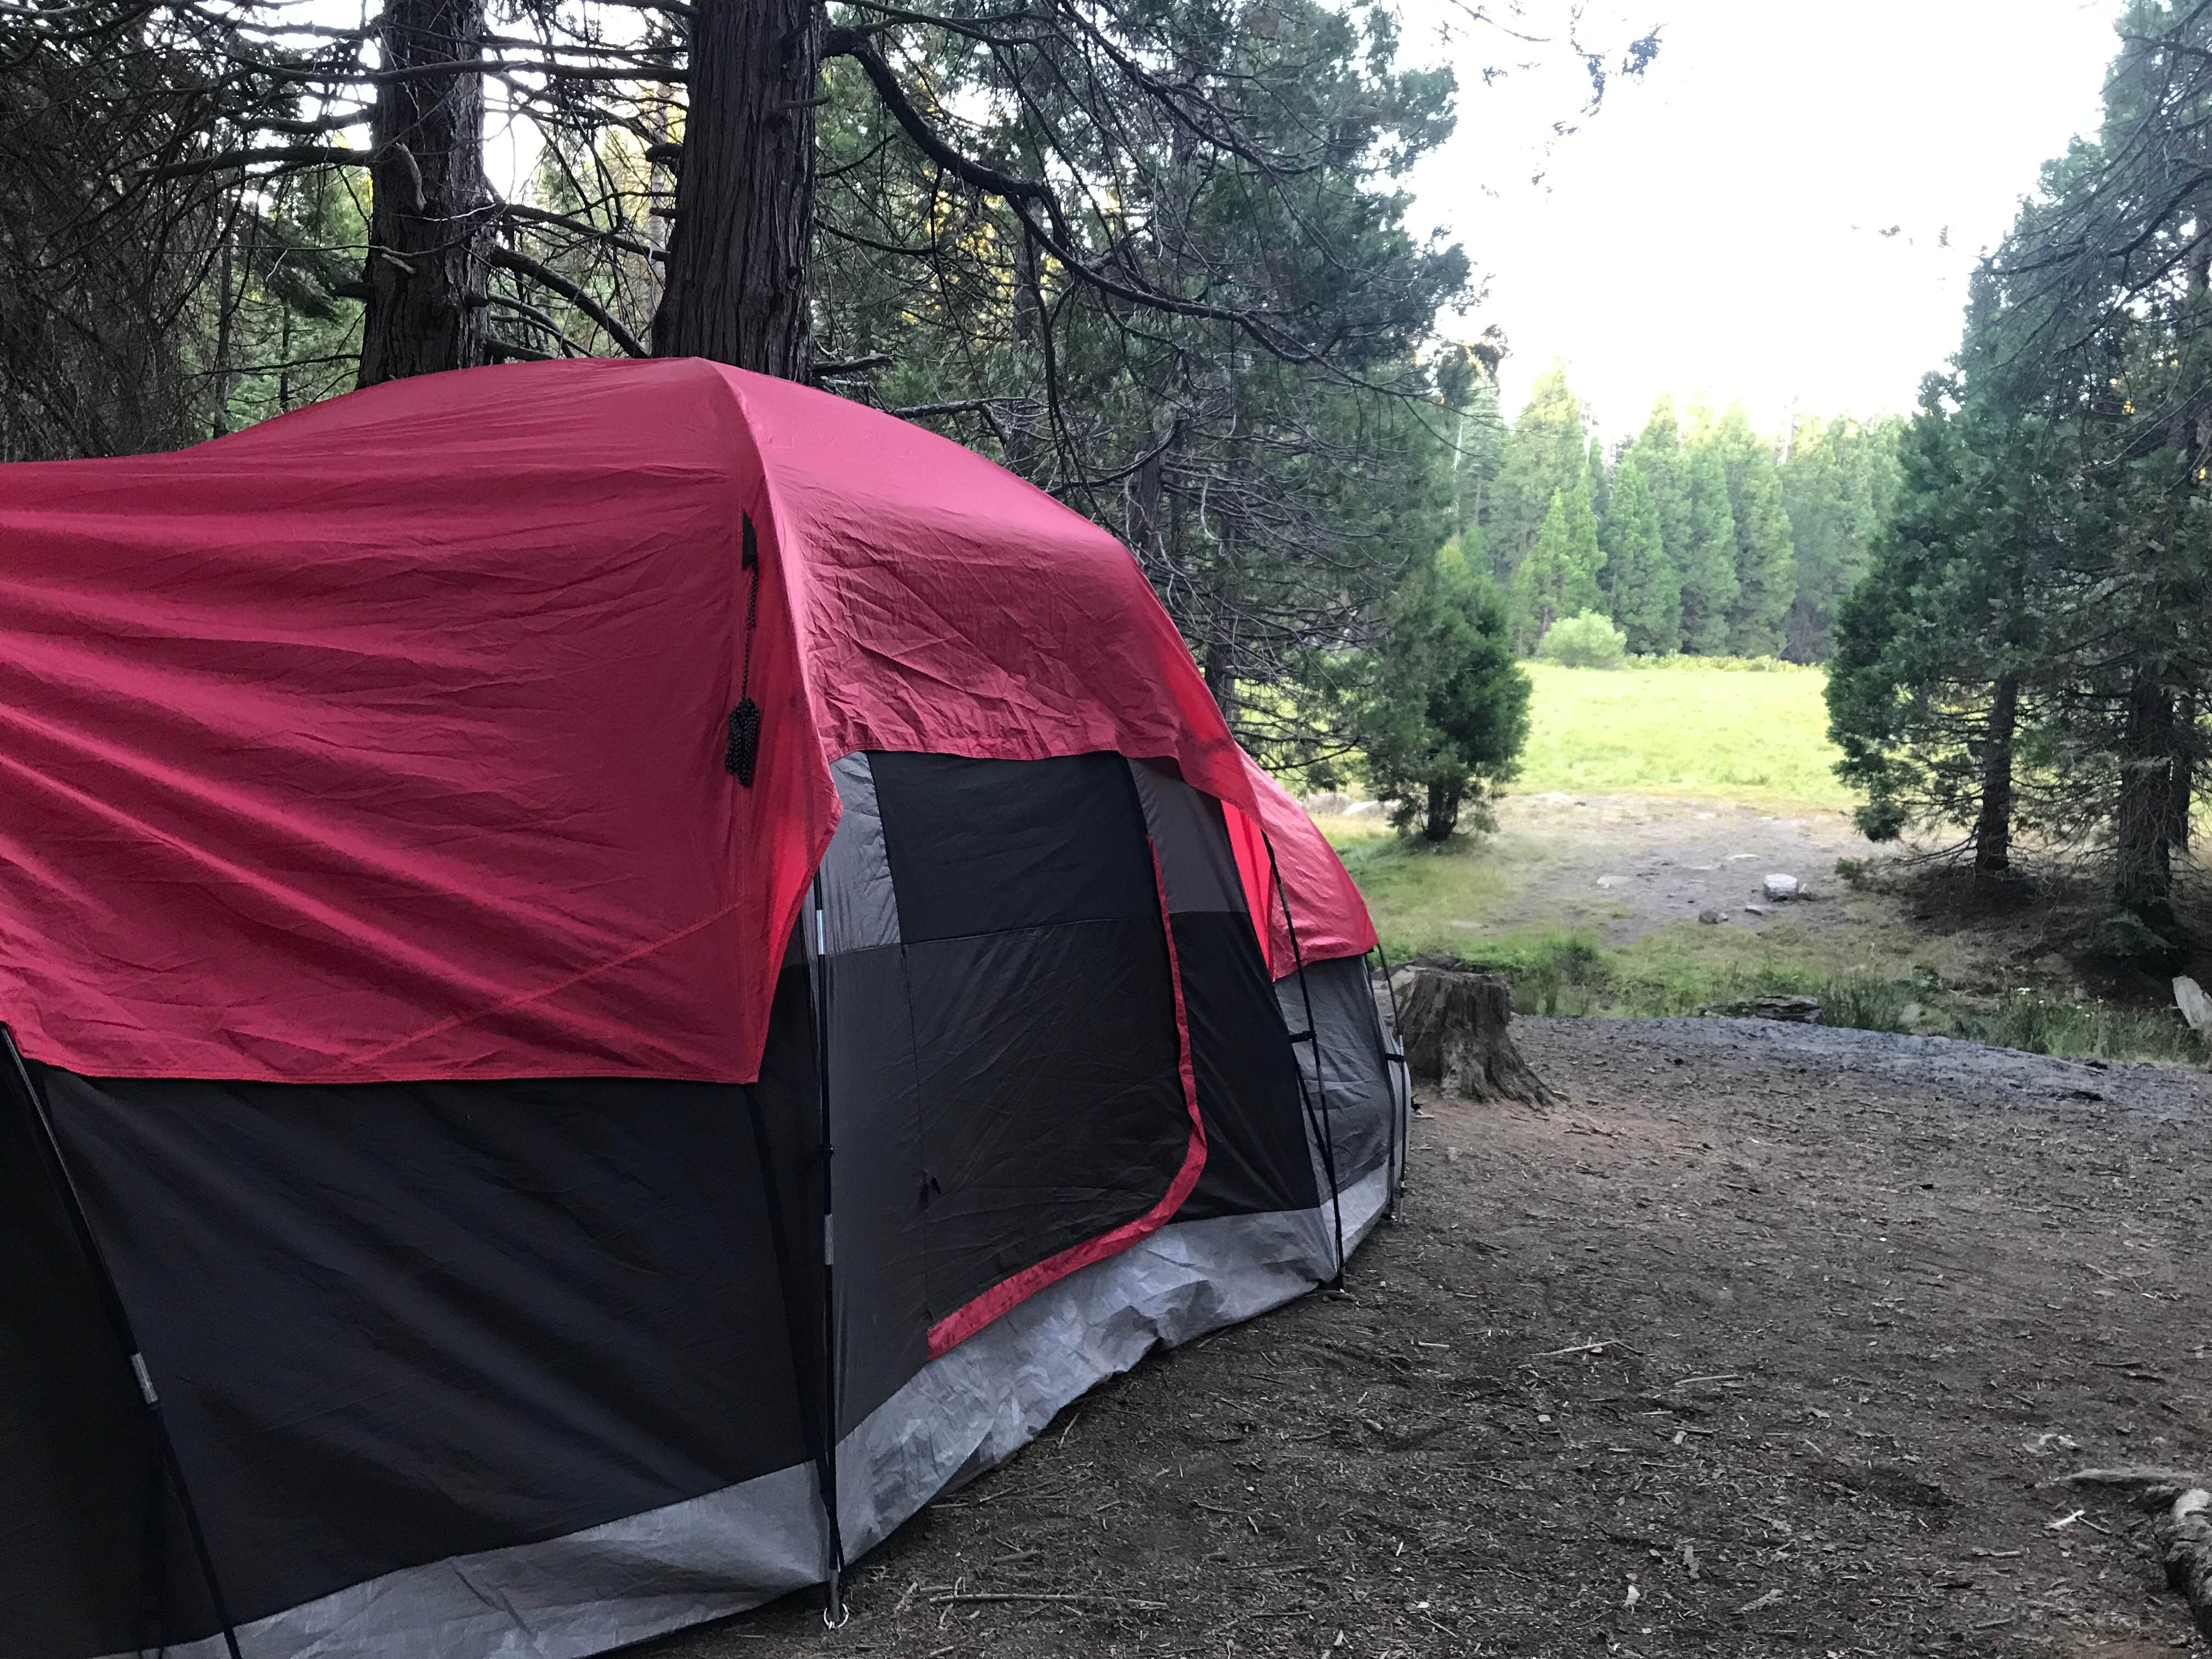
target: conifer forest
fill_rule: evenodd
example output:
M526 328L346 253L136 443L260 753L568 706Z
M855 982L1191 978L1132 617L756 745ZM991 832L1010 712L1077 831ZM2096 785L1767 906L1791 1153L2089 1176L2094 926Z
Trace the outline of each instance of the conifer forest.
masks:
M1589 39L1570 5L1455 12L1442 54L1377 0L1073 0L913 9L862 0L391 0L355 19L307 0L8 0L0 20L0 460L172 449L386 379L544 356L698 355L810 382L928 425L982 452L1116 532L1141 562L1241 739L1287 778L1366 787L1434 840L1480 827L1525 736L1527 692L1512 664L1595 629L1628 657L1768 659L1827 668L1832 731L1869 837L1936 844L1993 883L2057 856L2109 879L2108 946L2148 964L2181 962L2192 940L2181 909L2212 662L2200 616L2211 565L2212 9L2185 0L2134 0L2123 9L2099 127L2050 161L1978 271L1962 337L1908 410L1798 410L1779 423L1662 387L1638 429L1595 431L1564 367L1540 373L1522 407L1500 407L1515 320L1486 307L1482 270L1528 251L1470 246L1427 228L1411 183L1492 75L1535 58L1568 61L1581 87L1557 127L1598 120L1623 84L1663 74L1665 29Z

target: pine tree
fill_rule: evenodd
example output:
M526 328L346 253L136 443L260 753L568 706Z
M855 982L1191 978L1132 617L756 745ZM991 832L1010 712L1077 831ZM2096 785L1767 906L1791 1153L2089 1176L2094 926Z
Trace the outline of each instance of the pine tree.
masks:
M1589 441L1585 474L1586 488L1596 527L1601 558L1596 577L1601 593L1609 602L1612 587L1612 546L1607 528L1613 482L1607 470L1602 441L1594 434Z
M1729 617L1737 599L1736 563L1738 544L1723 461L1718 446L1708 438L1692 444L1686 452L1684 481L1686 556L1680 562L1683 650L1707 656L1726 654L1729 648Z
M1753 430L1743 406L1735 404L1723 416L1714 435L1723 461L1737 542L1735 565L1737 595L1729 611L1729 647L1734 654L1747 657L1778 656L1784 646L1783 623L1796 597L1794 545L1772 453Z
M1630 651L1640 655L1670 654L1680 648L1682 631L1682 599L1680 574L1665 548L1658 511L1638 461L1632 455L1624 458L1617 473L1607 525L1613 541L1609 566L1613 573L1612 599L1613 619L1627 635Z
M1656 400L1650 415L1640 434L1626 447L1621 460L1634 458L1643 473L1659 519L1663 545L1678 569L1686 567L1691 546L1689 507L1680 433L1672 397L1662 394Z
M1872 543L1887 520L1899 487L1899 446L1905 422L1894 416L1871 423L1849 419L1808 421L1798 428L1790 453L1779 465L1779 477L1795 552L1797 594L1785 624L1785 655L1800 663L1824 661L1832 652L1832 633L1837 610L1868 569Z
M1447 841L1465 817L1484 830L1492 826L1485 798L1513 776L1528 731L1529 681L1512 658L1506 609L1486 575L1472 568L1453 543L1433 558L1420 562L1390 604L1389 649L1367 664L1374 677L1352 724L1367 781L1377 799L1394 801L1393 823L1403 832L1419 830L1431 842Z
M1899 487L1892 515L1876 538L1868 573L1839 611L1827 694L1831 736L1844 755L1837 774L1867 793L1856 821L1870 840L1890 841L1911 825L1969 825L1978 877L2008 876L2014 830L2021 822L2050 823L2045 806L2069 792L2021 777L2021 751L2050 753L2040 684L2055 664L2040 636L2047 621L2045 603L2068 515L2060 501L2063 462L2051 443L2051 424L1999 375L1985 383L1979 375L1929 377L1920 412L1901 438Z
M1555 620L1603 608L1596 576L1602 559L1584 479L1577 477L1571 488L1555 494L1541 526L1534 547L1522 563L1514 582L1516 641L1523 650L1532 650Z
M1475 559L1474 537L1487 537L1483 527L1492 520L1494 489L1505 458L1510 435L1501 413L1496 381L1486 372L1476 377L1454 423L1455 440L1453 465L1459 539L1468 558ZM1488 569L1486 563L1478 563L1476 568Z
M1484 521L1498 579L1510 584L1534 548L1553 497L1573 489L1587 490L1588 453L1579 404L1568 386L1564 369L1558 365L1539 378L1507 441L1504 460L1494 487L1491 515Z

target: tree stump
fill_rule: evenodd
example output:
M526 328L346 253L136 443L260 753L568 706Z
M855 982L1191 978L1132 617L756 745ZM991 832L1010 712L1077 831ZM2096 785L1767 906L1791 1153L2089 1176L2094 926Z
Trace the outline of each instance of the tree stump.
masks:
M2081 1470L2063 1478L2063 1485L2116 1495L2141 1509L2159 1511L2154 1529L2170 1588L2183 1596L2201 1633L2212 1639L2212 1475L2176 1469L2131 1466Z
M1506 982L1495 975L1427 966L1415 966L1400 1004L1401 1035L1413 1080L1435 1084L1465 1098L1485 1102L1508 1099L1539 1107L1550 1104L1554 1097L1518 1054L1510 1037L1510 994Z

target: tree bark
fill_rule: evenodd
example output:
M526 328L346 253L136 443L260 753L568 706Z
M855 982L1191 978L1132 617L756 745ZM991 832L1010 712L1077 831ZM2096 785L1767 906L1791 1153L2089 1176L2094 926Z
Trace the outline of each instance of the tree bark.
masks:
M1440 1085L1466 1098L1481 1101L1510 1099L1539 1107L1551 1103L1554 1097L1518 1054L1510 1039L1511 997L1505 981L1491 975L1424 966L1408 969L1409 983L1401 1001L1400 1032L1413 1079Z
M1974 872L1978 878L1996 878L2008 875L2014 793L2014 755L2017 722L2019 682L2015 675L2005 674L1996 681L1983 739L1981 758L1982 783L1979 811L1975 830Z
M1224 720L1234 725L1237 683L1232 654L1228 641L1218 637L1207 641L1202 672L1205 682Z
M2115 952L2154 963L2177 960L2185 952L2185 940L2172 905L2172 855L2182 737L2175 700L2159 664L2138 664L2131 678L2120 750L2121 779L2115 814L2116 867L2107 933Z
M379 86L371 122L372 191L360 385L483 364L486 353L489 268L483 257L493 204L483 164L483 82L477 72L456 72L387 81ZM485 24L483 0L390 0L378 26L383 63L392 70L481 58Z
M662 295L653 327L653 351L659 356L701 356L789 380L809 381L813 364L811 245L816 197L816 94L823 24L815 0L700 0L690 51L690 99Z
M1423 828L1424 838L1432 842L1442 842L1449 840L1455 830L1462 795L1462 790L1448 784L1432 781L1428 786L1427 805Z

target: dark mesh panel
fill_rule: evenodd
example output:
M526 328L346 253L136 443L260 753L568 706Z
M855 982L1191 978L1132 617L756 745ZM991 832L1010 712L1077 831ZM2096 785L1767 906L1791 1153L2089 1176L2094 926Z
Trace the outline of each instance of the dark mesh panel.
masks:
M0 1084L0 1638L8 1659L88 1659L210 1636L217 1630L181 1520L162 1477L151 1425L54 1186L27 1112L14 1091Z
M247 1620L406 1565L568 1534L805 1461L799 1389L760 1156L744 1090L696 1083L592 1080L336 1087L87 1079L45 1070L58 1121L165 1402L236 1616ZM777 1093L812 1097L811 1083L796 1080Z
M1179 913L1173 920L1200 1108L1209 1144L1206 1164L1197 1187L1178 1214L1179 1219L1308 1208L1319 1201L1301 1108L1296 1059L1249 921L1240 913Z
M1190 1134L1165 949L1157 911L1149 921L1086 923L907 946L921 1085L929 1293L933 1319L940 1319L1018 1272L1141 1216L1162 1197L1185 1158Z
M972 936L1069 921L1157 918L1159 909L1155 874L1128 764L1117 755L1100 754L1030 762L975 760L933 755L878 753L870 756L898 906L901 937L909 943Z

